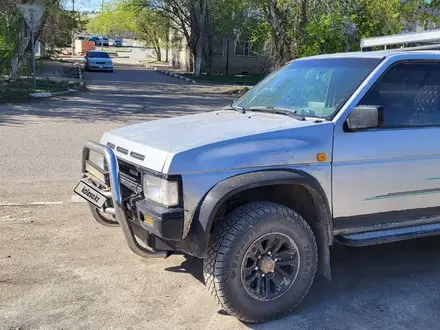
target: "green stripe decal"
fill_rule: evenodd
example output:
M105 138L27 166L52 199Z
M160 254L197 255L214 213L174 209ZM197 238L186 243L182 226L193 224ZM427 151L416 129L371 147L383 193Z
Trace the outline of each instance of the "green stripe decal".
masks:
M440 177L428 177L430 178L426 178L425 180L440 180Z

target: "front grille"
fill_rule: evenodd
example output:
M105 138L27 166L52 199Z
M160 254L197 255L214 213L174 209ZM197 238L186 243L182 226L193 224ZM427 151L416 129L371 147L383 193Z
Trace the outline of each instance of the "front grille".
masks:
M94 62L97 64L107 64L104 62Z
M144 155L138 153L132 152L131 151L130 156L139 160L144 161L145 157Z
M122 153L127 155L128 154L128 150L119 146L115 149L118 151Z
M144 161L145 159L145 155L132 151L120 146L116 146L114 143L108 142L107 141L107 146L111 148L112 149L129 156L137 160ZM132 167L135 169L133 166ZM128 165L130 165L129 163Z
M119 168L120 175L126 179L133 182L138 184L142 184L142 179L141 172L138 171L135 166L124 161L120 160L118 160Z

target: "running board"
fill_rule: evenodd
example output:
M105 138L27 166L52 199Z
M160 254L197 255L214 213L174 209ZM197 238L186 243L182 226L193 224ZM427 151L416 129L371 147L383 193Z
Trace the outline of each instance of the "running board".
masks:
M348 234L341 234L334 237L336 241L342 244L350 246L365 246L401 241L411 239L433 236L440 235L440 223L429 224L387 229Z

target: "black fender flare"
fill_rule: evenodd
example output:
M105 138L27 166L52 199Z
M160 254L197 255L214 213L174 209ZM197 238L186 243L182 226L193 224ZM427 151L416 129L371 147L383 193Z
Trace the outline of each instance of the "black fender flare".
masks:
M197 238L200 252L202 252L200 256L204 257L209 242L211 229L215 216L225 201L236 194L246 190L258 187L281 184L298 184L307 188L311 195L317 208L318 220L312 228L317 241L319 253L319 260L318 269L323 276L329 279L331 278L330 265L330 256L329 247L332 243L333 235L332 215L327 197L320 183L311 175L301 170L285 169L279 170L265 170L249 172L230 177L216 184L206 195L202 201L194 219L196 223L192 222L192 229Z

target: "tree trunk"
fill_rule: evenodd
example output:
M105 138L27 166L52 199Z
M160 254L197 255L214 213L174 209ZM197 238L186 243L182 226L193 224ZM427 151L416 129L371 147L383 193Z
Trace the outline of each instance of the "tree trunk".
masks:
M292 54L291 50L292 40L288 33L286 24L285 19L282 11L278 6L277 0L269 0L263 8L263 12L266 20L269 24L272 37L274 45L274 51L272 57L274 63L276 67L281 67L284 63L292 58ZM307 0L301 0L302 4Z
M206 17L206 23L208 28L206 32L207 38L207 47L205 59L206 63L206 70L208 75L212 75L213 71L213 59L214 53L213 49L214 43L213 28L211 18L211 14L210 10L207 10Z
M11 62L11 72L10 77L11 81L15 81L17 77L17 74L19 62L19 56L14 56Z
M203 42L205 23L207 0L198 0L203 3L201 3L202 11L201 9L201 14L199 18L199 32L197 44L196 46L195 63L194 73L195 77L199 77L201 73L202 54L203 46Z
M229 59L230 45L230 41L228 37L226 40L226 58L225 71L225 75L228 76L229 74Z
M156 55L156 60L160 62L161 62L162 59L161 52L160 42L158 38L154 37L152 38L151 39L153 48Z
M163 61L162 60L161 51L160 47L156 47L158 48L155 47L156 57L156 60L159 62Z
M166 41L165 52L166 50L165 57L166 57L165 60L168 64L169 60L169 56L170 42L170 30L168 27L168 31L166 35Z
M189 65L188 72L194 72L194 64L195 52L194 52L190 50L190 54Z

